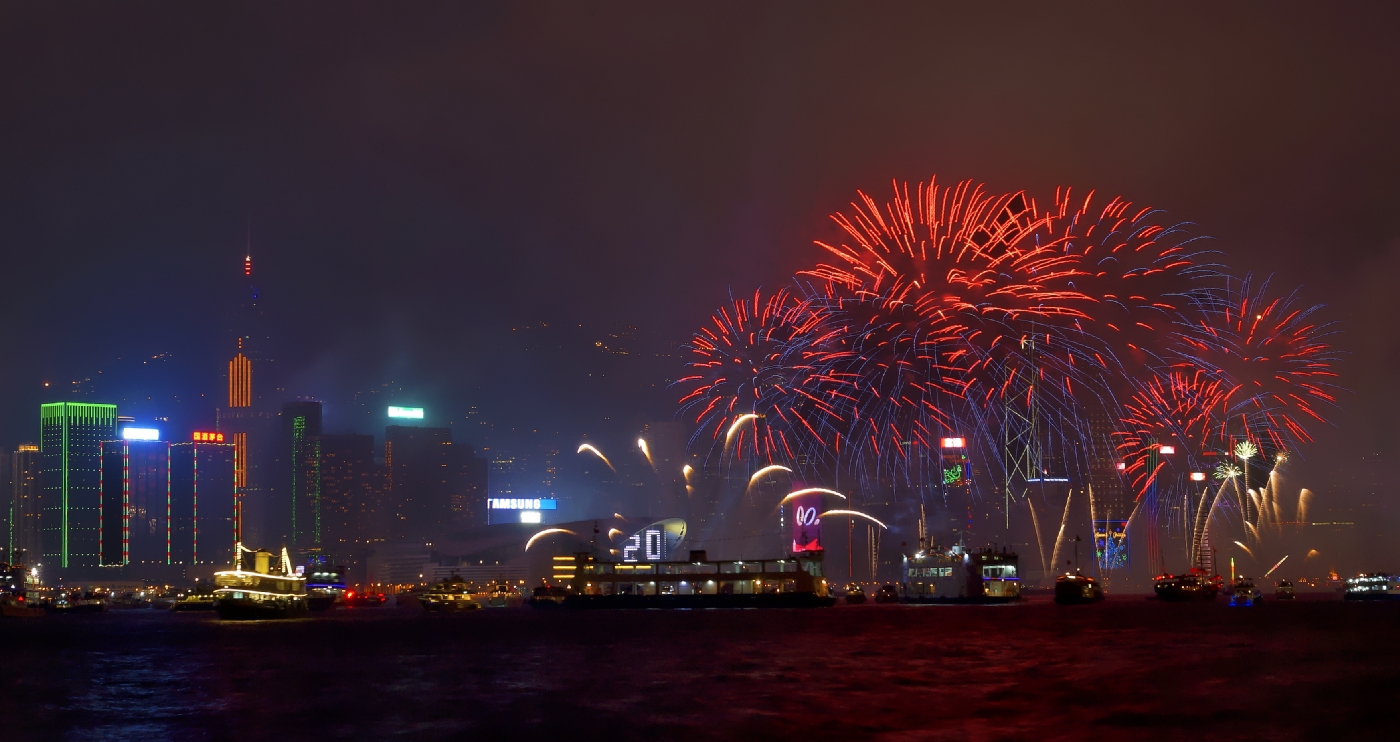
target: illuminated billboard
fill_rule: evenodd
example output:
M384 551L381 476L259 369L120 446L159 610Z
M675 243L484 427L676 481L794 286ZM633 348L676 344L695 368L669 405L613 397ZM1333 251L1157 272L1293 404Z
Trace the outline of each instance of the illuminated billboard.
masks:
M819 491L797 496L792 501L792 551L796 553L818 551L822 550L820 539L821 532L820 525L821 499L822 495Z
M1093 520L1095 557L1101 570L1127 568L1129 564L1128 520Z
M144 428L128 427L121 430L121 437L125 440L145 440L152 441L159 440L159 433L158 429Z
M553 498L487 498L488 509L501 510L524 510L528 511L551 510L557 510L557 500Z
M686 536L686 522L681 519L671 518L654 523L629 537L621 544L622 561L627 563L667 561Z
M192 441L198 442L224 443L224 433L197 431L192 434Z
M388 406L388 417L392 418L413 419L424 419L424 408L418 407L410 407Z

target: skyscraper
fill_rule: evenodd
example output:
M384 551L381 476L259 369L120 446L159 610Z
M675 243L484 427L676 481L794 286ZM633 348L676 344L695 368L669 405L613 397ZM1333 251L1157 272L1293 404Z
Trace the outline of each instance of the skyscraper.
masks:
M60 402L41 405L41 520L42 560L46 567L96 567L99 563L99 546L101 441L116 439L116 406L109 404Z
M315 469L317 462L311 438L322 434L322 403L317 401L294 401L283 404L282 414L282 437L278 454L278 479L272 486L273 501L278 517L287 528L283 532L296 549L310 550L319 547L319 503L314 486Z
M452 443L450 428L388 426L386 430L385 459L395 514L393 537L416 541L432 540L451 528L484 523L487 462L476 457L471 445Z
M387 498L385 468L375 462L374 437L369 435L323 435L312 438L317 460L315 486L320 507L320 544L325 555L334 563L348 566L351 581L364 582L364 561L373 545L387 540L392 512Z
M40 506L40 467L39 446L27 443L19 445L9 457L10 540L6 557L16 563L36 562L41 556Z
M102 442L100 543L101 565L108 566L170 564L171 503L170 444L165 441L143 440L116 440Z
M202 564L227 565L232 563L237 534L237 494L235 488L235 445L224 442L210 441L206 439L170 445L171 563L191 565Z

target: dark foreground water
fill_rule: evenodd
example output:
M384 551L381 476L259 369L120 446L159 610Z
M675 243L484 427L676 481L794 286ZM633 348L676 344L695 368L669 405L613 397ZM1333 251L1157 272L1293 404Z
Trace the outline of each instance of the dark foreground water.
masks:
M1247 609L1118 598L1096 606L1060 607L1043 600L1003 607L844 606L811 611L549 612L515 609L438 616L397 608L360 609L302 621L232 624L197 615L132 610L88 617L0 620L0 739L309 739L332 738L633 740L742 739L1025 739L1029 738L1298 739L1395 738L1400 700L1400 605L1305 600Z

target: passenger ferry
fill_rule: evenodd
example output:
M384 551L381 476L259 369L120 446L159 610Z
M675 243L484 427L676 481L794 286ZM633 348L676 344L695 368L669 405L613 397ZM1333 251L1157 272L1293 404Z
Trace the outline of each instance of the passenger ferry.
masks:
M429 588L419 596L419 602L426 611L459 611L480 609L481 605L474 597L473 589L466 581L454 574Z
M308 609L305 579L293 571L287 550L283 548L280 561L275 570L271 565L272 554L264 550L251 551L238 544L236 548L238 563L234 571L215 572L215 599L217 615L223 620L283 619L304 616ZM254 571L241 570L242 555L245 551L253 555Z
M555 565L555 579L567 585L569 592L563 599L563 606L575 608L787 608L828 607L835 603L822 570L822 552L806 552L780 559L719 561L709 560L704 550L692 550L688 561L626 562L602 561L586 552L576 553L571 559Z
M1384 573L1365 573L1346 579L1344 600L1400 600L1400 576L1395 576Z
M307 600L309 610L314 611L330 610L338 604L344 603L347 589L343 576L346 570L345 566L329 565L322 555L314 558L307 564L305 569Z
M1017 554L1003 548L1000 552L990 548L968 551L959 545L947 550L937 547L932 550L905 557L903 564L902 602L919 604L928 603L1004 603L1020 600L1020 589L1018 570L1019 559Z

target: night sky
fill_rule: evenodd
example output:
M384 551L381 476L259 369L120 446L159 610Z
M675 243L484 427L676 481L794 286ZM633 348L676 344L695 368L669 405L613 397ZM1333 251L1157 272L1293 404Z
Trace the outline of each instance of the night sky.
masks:
M856 4L377 4L309 3L0 5L0 247L5 257L0 330L0 444L35 439L40 401L71 399L75 379L91 401L125 401L120 412L211 425L230 348L226 323L248 237L272 329L272 363L254 372L262 397L326 399L328 428L382 433L381 406L355 406L371 388L429 408L429 422L461 424L473 404L498 432L542 430L567 442L672 417L679 361L665 356L733 292L779 287L817 255L811 240L833 235L828 213L845 208L859 188L883 197L892 180L982 180L994 191L1024 188L1048 196L1060 184L1160 207L1215 237L1231 268L1298 285L1342 327L1344 399L1301 466L1302 485L1320 489L1368 452L1389 459L1397 447L1394 367L1400 360L1400 225L1395 204L1400 197L1400 8L1382 4L1077 5ZM638 328L625 358L597 348L629 325Z

